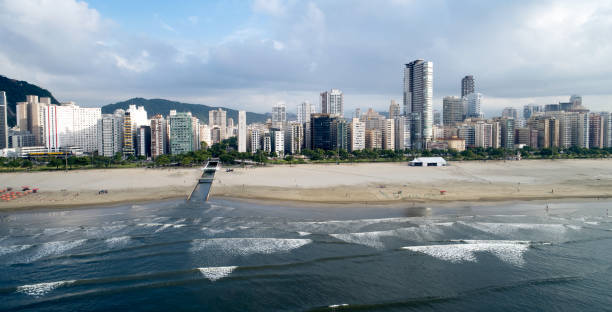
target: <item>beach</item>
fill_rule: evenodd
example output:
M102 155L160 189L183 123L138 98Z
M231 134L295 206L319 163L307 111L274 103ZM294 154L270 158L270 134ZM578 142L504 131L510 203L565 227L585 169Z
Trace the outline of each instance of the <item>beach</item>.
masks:
M277 165L258 167L236 168L231 172L218 171L211 192L211 197L300 202L337 203L374 203L484 201L580 198L603 198L612 197L612 160L602 159L582 159L576 160L469 161L465 162L451 162L445 167L410 167L405 163L380 163ZM37 207L79 206L128 202L151 201L173 198L186 198L194 188L201 173L200 168L178 169L119 169L59 171L0 174L0 187L11 186L18 191L22 185L40 189L39 193L28 195L8 202L0 201L0 209L9 209ZM107 194L99 194L99 190L108 190Z
M472 161L460 162L450 162L448 167L411 167L404 163L372 163L297 165L290 168L286 166L271 166L255 168L242 168L229 172L222 171L217 174L211 196L251 199L333 203L355 202L366 203L422 202L437 201L484 201L583 198L603 198L612 196L612 160L604 159L581 159L575 160Z
M107 169L63 171L0 173L0 189L10 185L16 191L21 191L21 185L39 189L38 193L32 194L6 202L0 200L0 209L8 209L38 207L79 206L144 201L153 201L172 198L186 197L192 191L201 172L200 168L186 169L155 169L136 168L132 169ZM99 190L108 190L106 194L99 194Z

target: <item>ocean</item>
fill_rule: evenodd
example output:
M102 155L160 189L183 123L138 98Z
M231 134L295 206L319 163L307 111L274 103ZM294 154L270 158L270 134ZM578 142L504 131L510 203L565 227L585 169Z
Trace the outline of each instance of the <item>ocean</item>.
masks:
M39 209L24 211L0 212L0 311L414 311L612 311L612 219L606 213L612 206L611 200L547 202L540 201L472 204L460 203L449 206L410 204L403 206L347 205L288 205L213 199L205 203L176 200L148 203L72 209Z

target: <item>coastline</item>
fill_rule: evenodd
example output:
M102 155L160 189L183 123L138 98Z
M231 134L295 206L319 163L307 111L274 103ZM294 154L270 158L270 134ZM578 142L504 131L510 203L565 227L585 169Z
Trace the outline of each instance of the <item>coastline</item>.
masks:
M410 167L405 163L306 164L292 166L282 165L259 167L235 168L233 172L218 171L211 192L212 198L304 205L345 204L386 205L468 203L522 201L582 200L612 198L612 159L581 159L577 160L525 160L519 161L453 162L447 167ZM153 169L136 168L83 171L57 172L0 173L1 184L16 187L23 185L40 188L40 192L8 202L0 201L0 211L25 209L109 205L186 198L196 184L201 172L199 168L179 169ZM97 194L102 189L108 190L108 194Z

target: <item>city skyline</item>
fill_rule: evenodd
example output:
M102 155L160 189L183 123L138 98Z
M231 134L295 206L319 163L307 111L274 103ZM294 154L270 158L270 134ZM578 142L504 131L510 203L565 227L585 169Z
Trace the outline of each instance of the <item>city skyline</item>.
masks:
M507 106L521 107L529 103L546 104L562 101L571 94L581 94L588 106L595 110L604 110L610 102L607 78L612 71L605 57L608 45L598 45L600 35L607 33L606 10L610 5L605 2L586 2L579 5L568 2L503 3L466 6L444 1L435 3L394 1L377 5L378 13L368 9L374 4L359 2L347 7L341 3L312 2L254 1L249 3L187 2L177 7L155 2L140 3L58 1L51 3L6 0L0 3L0 32L7 41L0 50L0 63L6 76L43 85L63 101L73 100L85 107L99 106L137 96L166 98L265 113L272 102L285 101L289 107L305 101L316 103L319 92L333 87L345 91L345 112L369 106L383 112L391 99L401 100L401 87L396 80L402 73L397 65L421 58L432 61L436 67L433 103L434 109L441 110L443 96L459 95L460 79L466 75L475 75L479 91L484 95L483 112L487 115L496 114ZM343 31L327 13L341 6L343 14L337 17L352 31ZM409 45L382 34L390 29L397 34L412 34ZM469 31L478 42L462 42L451 35L456 31ZM366 37L356 38L361 26L356 23L364 19L371 21ZM452 13L458 15L454 22L440 23L428 16L442 16ZM421 22L433 27L417 33L412 27ZM365 39L377 44L376 51L359 43ZM567 29L563 38L547 35L560 29ZM23 53L44 46L46 53ZM495 31L506 34L504 43L498 41ZM42 35L41 28L54 30L51 35ZM489 17L478 19L468 19L473 14ZM351 49L333 49L340 44L347 45ZM537 40L539 44L536 50L530 44ZM60 20L53 17L61 13L64 18ZM232 12L231 18L224 11Z

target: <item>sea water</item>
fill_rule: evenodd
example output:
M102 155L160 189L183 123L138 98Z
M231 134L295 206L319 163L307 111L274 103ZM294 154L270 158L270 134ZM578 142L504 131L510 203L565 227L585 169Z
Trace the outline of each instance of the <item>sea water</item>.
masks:
M438 205L375 206L362 204L342 205L283 205L212 199L206 203L171 201L103 207L84 207L70 210L42 209L0 213L0 311L43 311L399 311L414 310L493 311L512 310L535 311L585 310L600 311L612 308L612 219L606 215L612 201L528 202Z

